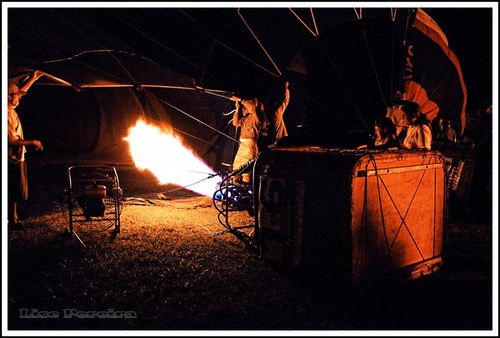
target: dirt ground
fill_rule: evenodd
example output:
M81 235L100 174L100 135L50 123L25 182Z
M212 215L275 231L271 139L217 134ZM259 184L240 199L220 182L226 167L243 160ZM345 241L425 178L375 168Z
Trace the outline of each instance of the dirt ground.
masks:
M443 266L437 272L406 283L360 287L347 295L334 294L327 282L290 273L264 262L249 244L227 231L219 222L220 216L211 199L171 186L158 186L150 175L128 168L118 170L123 196L120 217L120 234L115 234L116 219L109 227L97 224L74 226L78 236L67 236L68 214L64 198L67 187L67 166L53 166L30 171L31 197L24 209L29 216L24 230L8 230L8 269L7 286L8 330L160 330L172 335L181 330L203 331L228 330L248 331L256 333L306 330L313 334L329 330L333 334L361 330L426 330L468 332L488 332L493 328L492 240L491 221L471 221L472 217L451 218L446 230ZM250 236L253 219L245 210L230 214L230 224Z

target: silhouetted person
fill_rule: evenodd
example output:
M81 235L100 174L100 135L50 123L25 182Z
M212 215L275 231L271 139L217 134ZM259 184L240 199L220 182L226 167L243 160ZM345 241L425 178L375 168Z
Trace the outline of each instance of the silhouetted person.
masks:
M43 72L35 71L24 81L19 84L10 81L8 88L8 162L8 200L9 208L8 212L9 224L15 228L20 228L22 225L19 220L18 209L19 202L24 201L28 199L28 186L27 169L25 160L26 146L32 146L37 150L43 150L43 145L39 140L33 139L25 139L21 122L15 108L19 105L21 97L26 94L31 85L43 75Z
M396 128L393 123L391 119L387 117L383 117L375 121L374 128L374 138L373 147L376 149L384 149L395 148L399 147L399 143L396 136Z
M290 101L289 81L285 81L284 86L284 90L283 94L281 98L275 102L271 102L270 108L264 108L265 115L267 120L266 125L267 137L266 142L267 146L272 147L276 145L278 141L288 136L288 134L284 120L284 114Z

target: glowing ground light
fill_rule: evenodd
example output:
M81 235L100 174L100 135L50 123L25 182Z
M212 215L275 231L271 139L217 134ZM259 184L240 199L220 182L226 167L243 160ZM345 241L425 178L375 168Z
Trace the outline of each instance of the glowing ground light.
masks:
M123 139L129 142L130 152L137 168L141 170L150 170L158 180L160 184L175 184L205 196L212 196L216 188L216 184L220 179L211 168L190 149L183 144L179 137L171 130L163 129L139 119L134 127L130 127L128 136Z

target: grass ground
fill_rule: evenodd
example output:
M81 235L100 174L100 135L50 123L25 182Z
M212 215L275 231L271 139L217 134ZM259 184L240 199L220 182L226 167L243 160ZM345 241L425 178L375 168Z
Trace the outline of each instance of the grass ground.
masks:
M225 230L218 221L218 213L209 197L200 197L186 191L152 186L147 175L127 170L119 173L124 193L123 206L120 217L121 232L115 237L110 229L75 227L84 245L74 236L64 236L69 220L60 196L67 182L63 168L49 168L53 179L47 180L47 171L34 173L30 203L25 207L30 216L23 231L8 231L8 330L160 330L174 334L180 330L202 331L223 330L267 331L284 330L333 331L364 330L492 330L492 223L472 221L468 218L452 219L447 227L443 266L436 273L402 284L360 288L342 299L330 293L329 286L319 280L311 281L279 270L265 262L239 239ZM253 221L246 211L231 213L232 226L245 226ZM92 316L95 311L114 314L121 318L78 318ZM159 200L160 192L168 198Z

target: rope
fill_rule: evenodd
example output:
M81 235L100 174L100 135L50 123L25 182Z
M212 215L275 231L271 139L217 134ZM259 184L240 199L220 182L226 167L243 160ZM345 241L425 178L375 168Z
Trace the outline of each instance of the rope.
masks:
M387 105L384 95L382 91L382 88L375 63L373 57L366 33L362 20L360 20L360 25L364 40L365 44L367 48L368 55L369 55L372 67L377 83L378 87L384 106L388 106Z
M411 231L405 221L407 215L411 207L417 193L422 183L428 169L425 169L422 174L408 206L404 216L402 216L389 190L381 176L379 175L377 166L372 154L368 154L370 157L370 162L373 162L375 173L377 180L377 189L380 207L384 236L387 252L387 259L388 259L401 230L404 226L407 231L421 258L425 259L423 254ZM385 221L383 214L383 208L381 196L380 182L381 182L401 220L401 223L390 245L388 241L387 232ZM365 256L367 253L368 232L367 209L367 204L368 176L366 174L364 184L365 187L363 205L362 224L362 229L359 235L359 243L357 250L356 260L354 264L358 273L361 268L359 264L361 259L360 254L363 236L365 236ZM436 189L434 189L434 235L436 230L436 208L437 194ZM434 255L435 239L435 234L433 237L433 253ZM434 181L437 182L437 176L434 174ZM368 163L365 169L368 170Z
M121 67L129 76L129 84L96 85L87 85L77 86L78 89L85 88L123 87L133 87L137 89L148 88L164 88L173 89L190 90L192 91L201 89L203 88L195 86L193 87L180 86L152 84L143 84L137 85L136 81L128 70L114 54L128 54L148 61L162 67L152 60L141 55L124 51L105 49L99 50L88 50L69 57L44 61L40 64L49 64L67 61L71 61L103 74L105 74L113 78L118 81L123 82L123 79L101 69L75 59L81 56L90 53L109 53ZM54 76L50 74L46 73L44 75L53 80L67 86L76 86ZM206 90L207 93L213 95L218 95L223 97L227 97L217 93L212 90Z
M105 49L101 49L97 50L87 50L73 55L73 56L57 59L42 61L41 64L47 64L66 61L71 61L75 58L86 54L89 53L105 52L112 53L110 52L115 52L115 50Z
M174 109L178 111L196 121L210 129L231 140L235 142L239 143L239 141L224 133L211 126L197 118L191 115L179 108L162 99L159 100Z
M359 8L359 12L358 13L358 9L354 8L355 14L358 19L358 20L362 20L362 8Z
M270 74L275 77L279 77L281 74L279 75L269 70L265 67L252 60L251 59L232 48L227 45L211 34L205 29L198 24L196 22L194 19L181 10L181 12L185 15L190 19L200 28L212 39L213 39L214 43L218 43L218 44L232 52L241 57L250 63L254 64L256 66L262 70Z
M111 73L104 71L101 69L86 63L74 59L79 56L83 55L87 53L95 53L99 52L114 53L112 52L121 53L125 53L127 52L123 52L112 50L105 49L103 50L90 50L82 52L67 58L44 61L40 64L47 64L66 61L72 61L80 65L82 65L99 73L105 74L110 77L122 83L125 80ZM130 78L132 83L136 82L128 71L118 59L113 55L118 64L126 71ZM138 55L131 53L127 53L127 54L138 56ZM113 87L117 87L117 85L112 85ZM132 86L130 85L122 85L125 86ZM152 62L154 61L147 59ZM88 87L93 87L91 86L85 86Z
M218 175L220 175L220 173L216 173L212 174L208 174L208 176L207 177L192 183L176 188L163 192L162 192L163 194L168 193L174 192L180 190L185 189L192 186L200 183L204 181L212 178Z
M394 22L395 24L396 14L396 10L391 8L391 22L393 23L391 31L391 57L390 72L391 76L390 81L390 96L394 95L394 45L395 27Z
M313 8L310 8L311 18L312 18L315 29L316 34L319 35L319 31L316 23L315 16L313 10Z
M196 22L196 20L185 12L183 9L179 9L180 12L190 20L199 28L212 39L212 43L209 54L203 67L201 76L200 77L200 82L204 80L203 79L205 74L206 73L210 75L206 70L207 66L212 55L214 49L215 43L219 43L219 40L209 33L206 29ZM229 22L228 25L234 20L234 16Z
M433 245L432 249L433 255L435 255L436 239L436 226L437 206L437 175L436 173L437 169L438 168L434 169L434 196L433 207L434 211L433 224Z
M90 40L100 45L102 45L86 33L78 27L74 25L71 21L65 20L66 22L72 26L76 30L78 30L85 36ZM77 55L69 58L50 61L42 62L42 64L47 63L62 61L73 59L73 57L80 56L87 52L85 52L78 54ZM132 80L133 78L126 68L117 59L116 60L124 70L129 76ZM87 66L102 73L106 73L101 70L94 67L92 67L81 62L73 60L74 61L80 64L86 65ZM48 74L50 78L57 81L58 82L65 84L64 82L59 81L60 79L54 77ZM94 50L96 51L105 52L109 52L111 51L106 49L104 50ZM109 73L105 74L111 75L113 75ZM62 19L64 18L60 16L61 20ZM112 76L117 79L119 78ZM78 86L76 89L79 90ZM56 51L59 55L60 53Z
M125 21L119 17L108 11L108 14L114 17L118 20L142 35L146 37L160 46L173 54L189 64L199 70L204 71L201 67L196 64L165 45L159 41L153 38L146 34L145 33L129 23ZM209 75L211 76L216 79L218 79L210 74Z
M248 29L259 45L264 52L275 68L280 76L282 76L282 74L280 70L276 64L256 35L255 35L253 31L246 21L241 13L240 9L239 8L237 12L240 17L245 25Z
M375 170L375 174L377 178L377 189L379 201L379 205L381 216L382 225L384 234L384 238L386 245L386 249L388 253L389 251L389 244L387 236L387 231L385 221L381 194L380 183L381 178L378 174L378 170L377 165L375 159L371 153L368 155L370 156L372 161L373 161L373 165Z
M180 134L186 135L192 139L195 139L199 141L209 145L218 149L224 149L224 148L214 143L208 142L208 141L194 135L181 130L176 128L173 128L173 130L174 130Z
M359 235L359 243L357 248L356 263L355 261L356 270L359 274L361 267L359 263L361 258L360 255L361 247L363 243L363 231L367 232L366 233L366 239L364 243L365 245L364 251L365 257L365 266L367 265L366 260L368 240L367 231L368 226L367 217L367 203L368 199L367 195L368 187L368 179L366 174L364 182L364 189L363 208L361 228ZM368 168L368 162L365 168L366 172Z
M326 48L322 42L320 40L320 44L328 59L338 78L341 83L343 88L346 93L357 114L360 118L367 133L370 133L370 129L367 125L365 121L362 117L362 115L357 106L352 96L349 91L347 86L343 80L341 75L331 57L331 56ZM339 117L343 120L338 114L337 117ZM348 124L353 125L353 124L349 122ZM346 121L344 120L344 122L348 122Z
M195 86L195 89L211 95L223 98L230 100L234 94L235 93L222 90L212 89L203 88L199 86Z
M52 10L50 10L50 12L58 17L59 19L64 21L64 22L72 27L77 31L81 32L80 33L91 41L103 47L105 47L103 45L96 40L91 36L85 33L85 31L80 29L80 27L75 25L72 21L68 20L63 16L58 14L58 11ZM64 55L57 50L54 49L48 46L44 45L44 47L46 47L52 51L56 52L57 54ZM38 40L37 43L41 43Z
M319 34L312 31L312 30L299 16L292 8L289 8L289 9L291 12L299 21L314 37L317 37L318 35ZM315 26L316 31L317 31L317 27ZM312 14L312 10L311 8L311 12Z
M405 221L407 215L410 209L414 199L419 189L425 175L427 169L425 169L415 190L409 204L404 216L402 216L396 204L382 178L381 181L396 210L398 214L401 219L401 223L391 244L389 248L388 256L393 247L401 229L404 226L413 242L422 259L425 259L417 243L412 234Z
M295 92L302 95L302 96L307 97L310 101L315 103L316 104L320 107L324 109L333 116L334 116L339 120L343 122L347 125L357 128L358 126L354 124L350 121L348 120L344 117L335 112L330 110L330 108L326 106L326 105L319 101L314 97L308 96L306 91L305 93L300 87L294 87ZM332 62L332 66L336 71L336 69ZM337 75L340 79L340 73L339 75L337 70ZM346 86L344 84L344 90ZM354 101L353 104L355 106ZM356 106L355 109L357 109ZM351 100L352 102L352 97Z

